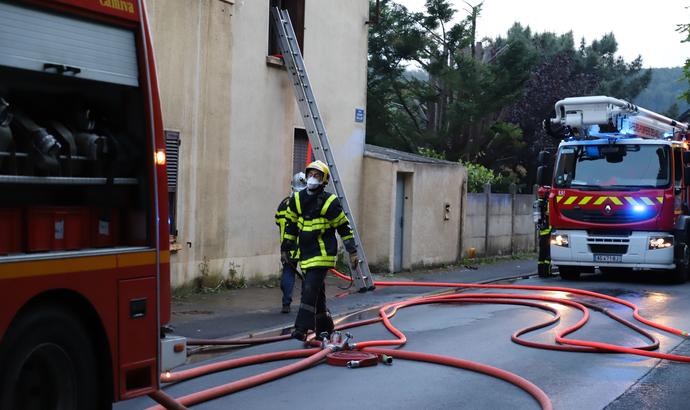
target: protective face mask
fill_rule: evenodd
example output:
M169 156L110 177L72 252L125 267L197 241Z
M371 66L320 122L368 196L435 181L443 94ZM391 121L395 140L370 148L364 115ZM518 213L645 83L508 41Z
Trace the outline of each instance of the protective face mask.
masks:
M317 189L321 184L321 183L319 180L312 176L307 179L307 188L311 190Z

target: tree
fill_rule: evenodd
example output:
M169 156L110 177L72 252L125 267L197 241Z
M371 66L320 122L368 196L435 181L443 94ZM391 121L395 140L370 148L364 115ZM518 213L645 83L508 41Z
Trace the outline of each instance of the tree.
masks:
M448 160L478 163L503 174L517 175L524 178L524 169L528 170L526 182L534 181L533 163L539 149L552 143L541 128L542 120L553 115L553 104L559 99L575 95L606 94L630 100L648 84L651 74L649 70L643 70L640 56L629 64L616 55L617 45L614 34L608 34L588 45L583 41L576 49L572 34L534 33L517 23L509 29L505 38L484 39L478 44L475 38L477 20L482 4L472 5L467 2L466 17L452 25L456 12L447 0L427 0L425 12L413 13L390 0L382 0L380 22L370 30L367 142L413 152L423 149L443 153ZM411 65L416 69L413 76L408 69Z
M687 36L682 42L690 42L690 24L681 24L683 25L678 25L677 31ZM684 69L684 77L687 81L690 86L690 57L688 57L685 62ZM685 97L686 102L690 104L690 88L682 95L684 99Z
M466 18L455 24L450 24L456 12L446 0L427 0L425 13L410 13L403 7L389 1L381 2L381 22L370 32L369 117L368 137L370 142L379 143L415 152L417 147L428 147L446 153L449 160L465 159L472 160L481 156L492 158L483 149L499 139L504 143L519 144L520 133L503 126L495 125L506 102L516 98L522 83L527 80L531 61L537 57L526 52L524 39L518 39L499 54L492 55L493 49L476 48L474 38L477 17L482 5L470 6ZM427 80L404 75L405 64L415 64L427 74Z

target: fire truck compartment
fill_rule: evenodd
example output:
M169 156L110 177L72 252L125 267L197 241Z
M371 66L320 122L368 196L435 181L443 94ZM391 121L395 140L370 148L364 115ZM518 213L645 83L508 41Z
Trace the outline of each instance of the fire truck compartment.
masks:
M0 1L0 191L0 258L34 257L38 253L98 249L152 246L150 194L152 143L149 127L145 84L139 82L145 77L134 29L112 26L37 8Z

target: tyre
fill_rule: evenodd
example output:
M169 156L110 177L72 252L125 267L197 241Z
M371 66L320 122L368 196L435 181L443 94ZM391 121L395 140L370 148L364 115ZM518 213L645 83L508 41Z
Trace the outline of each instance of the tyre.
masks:
M561 279L568 280L578 280L580 277L580 268L579 268L575 266L559 266L559 274L561 278Z
M690 249L685 241L677 241L675 249L675 256L674 261L676 265L675 269L671 271L671 275L670 279L672 283L678 284L682 284L686 282L688 278L688 271L690 268Z
M98 381L107 377L98 374L99 369L93 343L82 323L69 311L63 308L49 307L44 306L33 310L19 316L7 333L0 352L0 409L98 409L109 405L107 396Z

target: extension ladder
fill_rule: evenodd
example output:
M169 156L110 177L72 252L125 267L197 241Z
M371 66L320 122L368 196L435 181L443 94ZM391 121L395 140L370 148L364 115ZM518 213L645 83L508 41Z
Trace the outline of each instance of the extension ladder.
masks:
M323 122L320 115L293 27L287 11L274 6L271 10L271 16L278 39L278 45L283 57L284 63L293 85L298 104L313 151L316 158L323 161L329 166L331 174L331 181L344 212L351 225L360 262L357 270L350 267L355 284L360 292L364 292L375 289L361 240L355 224L335 162ZM346 258L349 265L349 258Z

